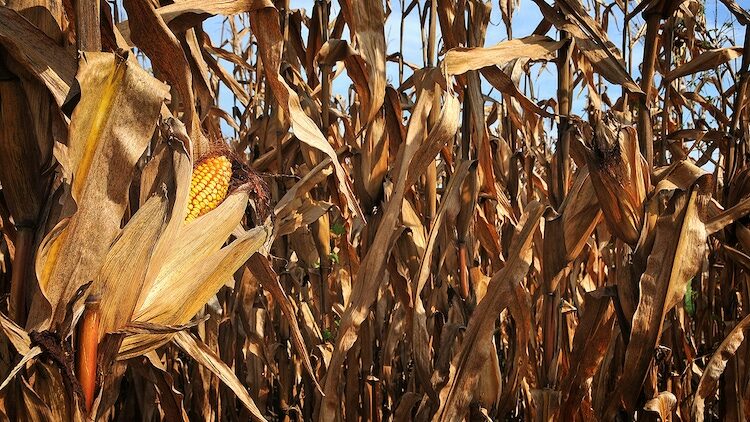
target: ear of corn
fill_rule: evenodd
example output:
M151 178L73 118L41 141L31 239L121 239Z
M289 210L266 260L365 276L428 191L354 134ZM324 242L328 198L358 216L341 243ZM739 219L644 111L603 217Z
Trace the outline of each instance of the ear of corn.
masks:
M225 156L214 156L203 160L195 167L192 177L186 222L189 222L201 216L214 209L223 201L227 194L232 174L232 169L230 160Z

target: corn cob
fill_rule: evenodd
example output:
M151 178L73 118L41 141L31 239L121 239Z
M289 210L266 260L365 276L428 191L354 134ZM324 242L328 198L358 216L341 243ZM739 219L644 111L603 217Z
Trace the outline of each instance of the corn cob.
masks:
M232 174L232 166L230 160L225 156L213 156L199 162L195 167L192 176L186 221L189 222L201 216L214 209L223 201L227 194Z

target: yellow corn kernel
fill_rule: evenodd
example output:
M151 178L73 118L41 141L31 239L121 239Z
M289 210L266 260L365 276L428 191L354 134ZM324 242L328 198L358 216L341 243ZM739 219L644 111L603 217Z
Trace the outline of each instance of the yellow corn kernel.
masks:
M201 161L194 167L191 183L186 222L191 221L216 208L224 199L227 195L232 174L231 163L229 159L225 156L214 156Z

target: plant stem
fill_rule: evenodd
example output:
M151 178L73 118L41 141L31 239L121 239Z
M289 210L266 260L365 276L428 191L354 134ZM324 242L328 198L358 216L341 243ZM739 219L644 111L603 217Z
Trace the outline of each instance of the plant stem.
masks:
M558 128L558 137L557 160L558 168L557 195L554 196L559 207L562 203L567 191L569 177L570 157L570 141L567 133L569 124L568 120L571 110L571 102L572 84L570 60L572 52L571 36L566 32L561 30L560 36L561 40L565 42L558 52L558 89L557 93L559 106L560 122Z
M25 325L26 313L26 275L30 260L33 254L34 229L28 227L19 227L16 234L15 253L11 283L11 318L21 326Z
M76 22L77 48L82 51L101 51L100 11L100 4L98 0L78 0L75 2Z
M647 16L645 42L641 84L641 90L645 93L645 98L638 103L639 108L638 115L638 136L641 152L645 157L650 169L653 165L653 128L650 114L651 96L651 88L654 75L658 49L657 40L661 17L657 12Z

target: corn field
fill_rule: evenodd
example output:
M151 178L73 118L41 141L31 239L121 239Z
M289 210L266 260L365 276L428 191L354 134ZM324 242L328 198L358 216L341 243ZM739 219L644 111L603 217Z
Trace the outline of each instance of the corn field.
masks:
M0 0L0 420L15 421L594 421L750 421L750 276L750 17L745 0Z

